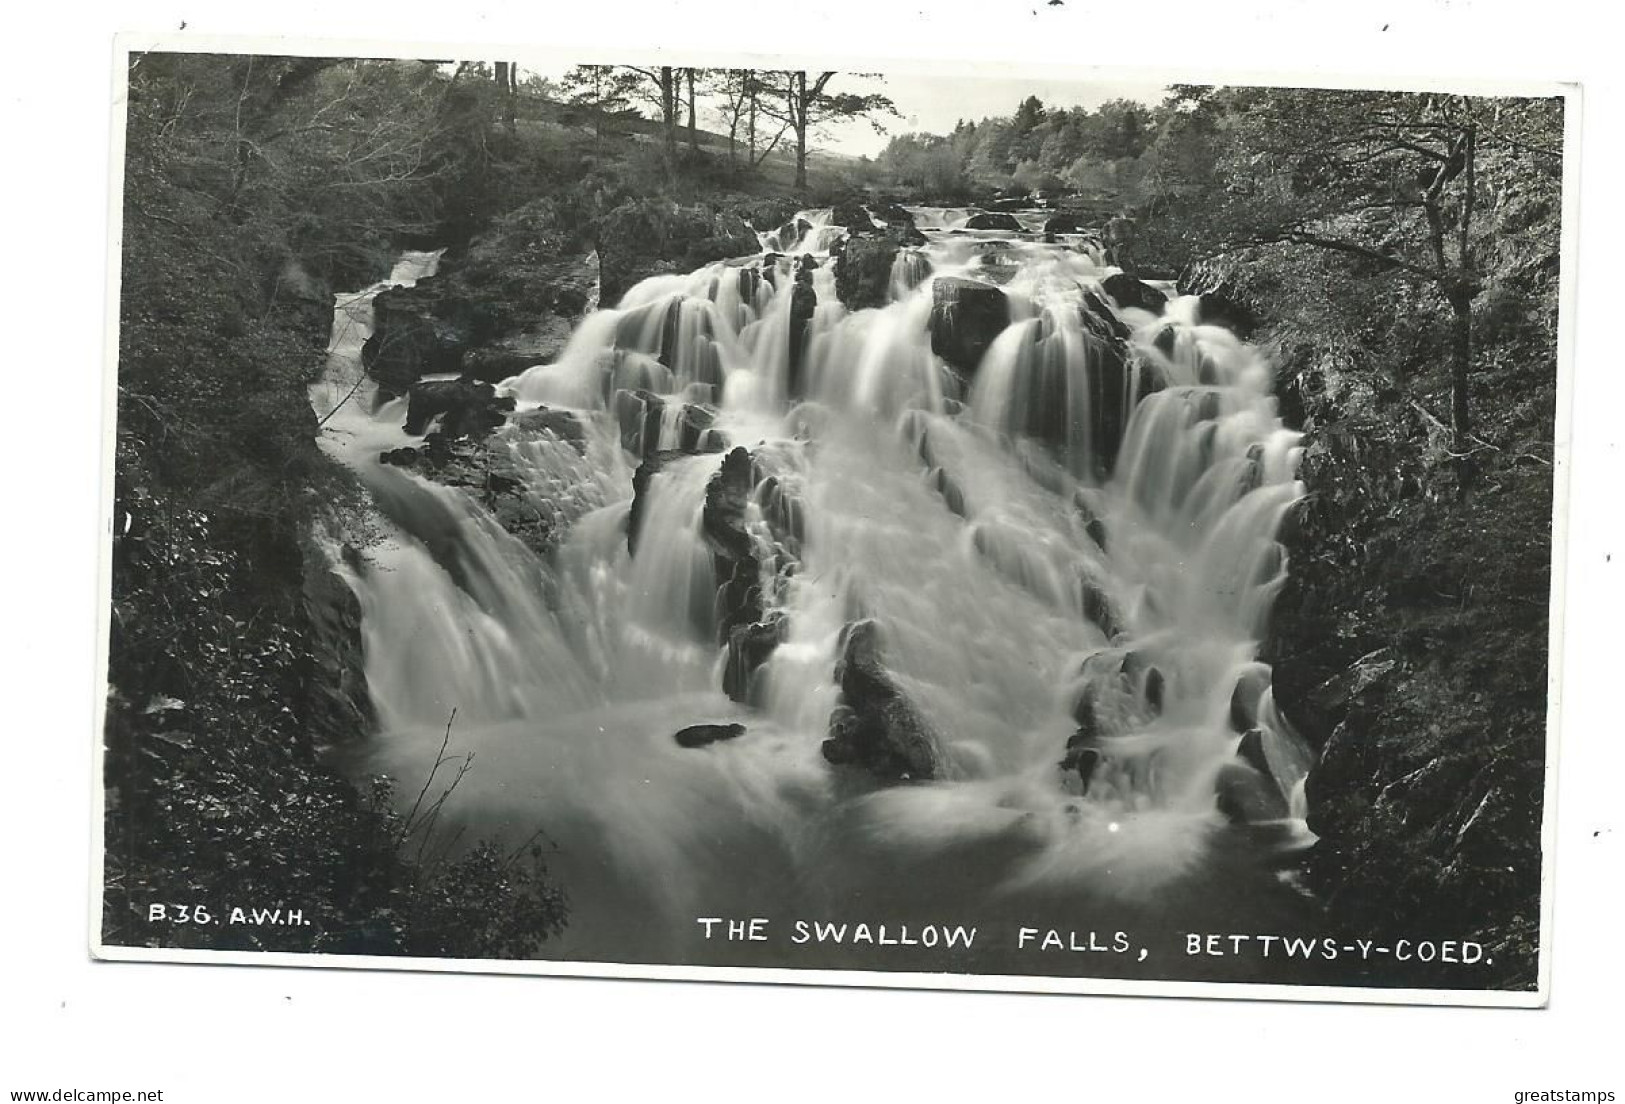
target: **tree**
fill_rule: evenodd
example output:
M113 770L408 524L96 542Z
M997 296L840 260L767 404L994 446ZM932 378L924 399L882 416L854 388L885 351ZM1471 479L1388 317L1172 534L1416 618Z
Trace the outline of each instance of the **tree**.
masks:
M1463 488L1471 482L1474 447L1471 392L1474 346L1472 305L1483 288L1478 254L1485 234L1479 215L1489 197L1521 175L1556 177L1561 166L1554 140L1561 128L1560 101L1502 101L1456 96L1375 91L1183 88L1175 91L1172 106L1178 114L1204 115L1225 140L1210 166L1193 163L1201 178L1185 191L1202 208L1206 253L1218 254L1273 244L1310 247L1338 254L1361 266L1398 275L1433 290L1449 311L1451 337L1449 358L1450 434Z
M663 152L668 165L675 166L676 159L678 119L682 102L683 70L668 66L647 69L634 66L617 67L633 78L622 85L622 92L628 98L642 103L654 109L661 127Z
M881 94L830 93L826 87L838 74L833 71L823 72L810 79L808 71L790 71L783 74L778 100L767 113L781 119L796 136L796 188L807 187L806 163L808 135L838 121L897 113L891 98ZM876 118L869 118L876 131L883 131L883 126Z
M493 77L498 90L502 119L509 132L513 133L516 128L516 106L518 86L517 67L515 63L498 61L493 64Z
M595 151L601 148L604 137L615 130L618 124L636 115L631 103L641 76L616 66L583 65L574 67L564 77L563 84L570 103L589 111L593 121Z

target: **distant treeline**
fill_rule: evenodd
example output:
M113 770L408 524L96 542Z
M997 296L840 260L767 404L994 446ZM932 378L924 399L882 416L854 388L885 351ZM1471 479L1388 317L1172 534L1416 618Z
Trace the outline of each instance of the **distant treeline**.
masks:
M1168 143L1162 141L1169 109L1117 98L1094 109L1047 107L1035 96L1028 96L1012 115L959 122L949 135L913 133L894 137L874 163L881 183L918 192L925 198L945 203L968 202L992 192L1078 192L1112 200L1125 207L1142 201L1146 178L1152 175Z

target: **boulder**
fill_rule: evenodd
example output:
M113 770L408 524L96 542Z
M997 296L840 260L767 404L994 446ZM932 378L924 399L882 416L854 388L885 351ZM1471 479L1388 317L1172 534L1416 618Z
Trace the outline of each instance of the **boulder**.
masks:
M831 223L845 228L849 234L857 235L878 232L880 228L858 200L848 199L834 205L831 214Z
M763 704L752 700L751 692L754 675L768 660L773 652L783 641L787 626L787 620L780 614L773 614L760 621L732 625L727 635L727 652L723 672L723 690L731 700L742 703Z
M841 633L840 652L834 674L840 689L839 703L831 715L828 736L821 749L830 764L855 766L887 782L929 780L941 776L942 764L937 737L919 710L912 704L883 664L878 625L870 619L850 623Z
M728 209L760 232L770 232L787 221L794 218L801 208L801 201L793 197L783 196L741 197L731 201Z
M756 254L761 248L756 232L738 215L702 205L685 206L649 197L627 201L606 214L599 224L598 249L604 302L616 302L629 288L648 276L695 269L716 261Z
M791 295L789 326L789 391L792 396L801 396L801 372L806 352L806 329L815 314L818 300L811 281L811 270L817 267L815 262L811 265L800 268Z
M930 274L931 266L924 254L908 249L905 234L889 230L885 233L848 240L836 256L834 263L837 295L849 311L881 307L890 302L894 264L900 255L908 259L909 287L916 286ZM912 224L906 224L904 231L912 229ZM913 236L923 238L916 230Z
M1023 230L1022 224L1012 214L1001 212L980 212L969 217L964 224L964 228L968 230L993 231L1010 231L1019 232Z
M888 229L892 229L906 225L911 227L914 223L914 217L912 213L895 200L889 199L878 203L871 208L872 215L876 219L883 221Z
M421 376L460 372L463 354L477 338L476 309L469 301L450 289L445 277L425 277L410 287L390 287L378 293L372 302L373 328L362 349L362 363L384 397L404 395Z
M1106 277L1101 284L1102 289L1119 307L1145 310L1155 314L1161 314L1168 300L1164 294L1148 284L1124 272L1119 272Z
M1283 819L1289 815L1288 804L1268 771L1262 773L1248 765L1233 762L1226 764L1221 768L1215 784L1216 808L1233 824L1254 824Z
M992 284L963 277L942 277L934 282L930 327L933 352L962 374L972 375L987 349L1010 322L1010 307L1004 293Z
M804 218L797 217L789 220L779 227L776 235L779 250L787 251L813 229L812 224Z
M1257 315L1248 305L1227 291L1223 289L1205 292L1198 296L1197 320L1200 324L1224 326L1243 339L1249 338L1258 325Z
M736 561L751 557L754 545L746 526L747 509L754 482L754 470L750 455L744 447L735 447L726 456L707 486L702 515L702 530L707 541L720 556Z
M1047 234L1076 234L1085 232L1084 227L1076 216L1064 213L1049 216L1043 225L1043 232Z
M571 444L579 454L586 454L585 431L579 416L571 412L539 406L510 416L509 423L525 433L547 433Z
M627 516L626 535L629 555L636 555L640 536L642 519L647 510L649 487L653 479L667 464L680 459L687 454L674 450L653 452L645 456L634 472L632 481L633 493Z
M718 724L714 723L704 723L685 727L674 734L674 739L678 746L689 749L702 748L718 742L737 738L745 733L746 729L744 725L739 723Z
M492 384L463 378L448 380L418 381L408 391L408 407L404 427L408 434L423 435L435 419L439 419L439 434L446 437L481 437L503 424L515 405L513 397L498 397Z

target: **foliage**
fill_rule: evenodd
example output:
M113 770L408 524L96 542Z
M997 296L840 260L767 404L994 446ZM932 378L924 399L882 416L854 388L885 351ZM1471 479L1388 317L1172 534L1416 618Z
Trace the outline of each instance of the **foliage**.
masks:
M1122 98L1106 102L1095 109L1046 107L1035 97L1026 98L1012 116L985 118L977 122L960 122L948 136L912 134L895 137L876 161L885 184L919 189L928 198L949 204L991 194L1069 191L1081 192L1119 208L1139 203L1143 164L1164 111Z
M439 237L505 203L522 170L487 83L416 62L149 54L131 59L124 200L106 770L106 940L171 945L355 952L526 953L562 922L562 903L533 860L478 843L464 855L427 857L398 838L390 815L318 760L315 748L359 734L315 730L311 700L316 653L302 591L314 518L352 505L350 485L315 447L315 422L305 390L322 365L335 287L363 286L386 269L404 240ZM221 924L150 924L146 911L151 904L208 904ZM228 907L301 909L311 925L230 925ZM451 898L491 914L484 928L457 921Z
M1452 417L1457 324L1438 280L1386 259L1434 265L1429 216L1422 207L1375 207L1376 198L1402 196L1418 177L1395 171L1295 175L1369 118L1333 92L1317 116L1310 93L1237 91L1221 113L1205 93L1180 118L1181 137L1161 145L1160 199L1142 228L1163 257L1181 256L1191 286L1218 287L1256 307L1277 364L1283 415L1306 434L1300 474L1310 491L1284 536L1291 564L1270 641L1277 701L1322 751L1309 787L1311 825L1320 836L1310 873L1340 923L1390 939L1436 925L1490 945L1496 985L1525 986L1533 981L1541 864L1539 837L1544 760L1560 203L1551 149L1533 150L1532 123L1556 124L1544 102L1473 103L1463 107L1487 129L1520 125L1519 149L1501 148L1504 130L1478 148L1476 213L1467 220L1461 197L1439 216L1456 230L1445 261L1459 275L1459 233L1468 228L1470 277L1481 290L1470 300L1472 425L1464 449ZM1375 155L1385 162L1440 164L1406 149ZM1474 458L1472 493L1461 493L1462 452ZM1334 237L1359 249L1331 248L1318 239Z

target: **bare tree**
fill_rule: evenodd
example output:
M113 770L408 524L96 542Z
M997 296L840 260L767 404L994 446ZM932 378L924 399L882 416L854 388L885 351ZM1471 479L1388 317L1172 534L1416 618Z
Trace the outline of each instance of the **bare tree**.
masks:
M895 106L888 96L877 93L861 94L828 92L828 84L839 74L834 71L825 71L812 78L807 71L789 71L783 74L777 95L766 109L767 114L783 121L796 136L796 167L795 184L799 189L807 186L806 166L809 134L815 134L828 125L843 120L867 118L877 130L884 130L877 116L896 113ZM873 74L852 74L862 77Z

